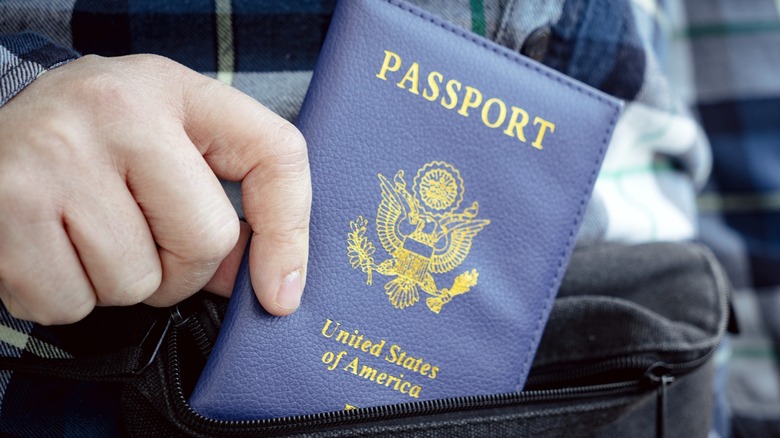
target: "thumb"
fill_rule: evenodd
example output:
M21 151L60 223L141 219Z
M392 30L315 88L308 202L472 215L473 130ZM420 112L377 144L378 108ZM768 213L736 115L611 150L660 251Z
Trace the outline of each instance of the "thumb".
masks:
M261 304L269 313L280 316L290 314L298 308L305 280L308 252L309 217L311 202L311 184L306 144L301 134L293 125L249 97L232 88L214 80L203 78L184 88L184 126L188 134L217 176L226 180L242 181L243 209L253 236L250 249L250 269L253 287ZM236 254L241 254L240 242L218 273L223 277L215 279L215 284L224 283L225 274L237 267L233 261Z

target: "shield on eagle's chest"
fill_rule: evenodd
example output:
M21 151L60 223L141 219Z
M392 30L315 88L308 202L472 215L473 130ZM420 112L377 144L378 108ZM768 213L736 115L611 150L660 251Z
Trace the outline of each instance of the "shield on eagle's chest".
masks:
M398 248L394 254L396 261L396 271L399 276L402 276L418 283L422 283L429 271L429 267L434 250L432 246L417 240L411 237L406 237L402 246Z

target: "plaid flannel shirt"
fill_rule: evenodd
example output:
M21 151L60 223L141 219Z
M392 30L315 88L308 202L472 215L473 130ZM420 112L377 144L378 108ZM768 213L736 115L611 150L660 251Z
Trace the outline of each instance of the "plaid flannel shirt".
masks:
M757 329L746 332L760 340L757 357L739 355L749 364L760 360L765 374L743 373L730 386L738 395L734 413L745 418L757 413L748 389L766 375L778 382L776 356L767 333L780 333L780 325L765 323L773 311L756 303L772 302L779 272L772 269L780 253L780 233L775 231L779 177L775 177L771 163L780 128L777 71L780 63L777 0L748 0L749 6L726 0L691 0L683 5L670 0L455 0L448 2L412 1L453 23L534 58L574 78L627 101L614 133L577 244L606 240L629 242L695 239L701 233L716 249L748 299L736 303L753 311ZM75 51L109 56L150 52L168 57L241 90L289 120L293 120L303 100L335 0L257 1L235 0L0 0L0 106L43 72L77 57ZM116 406L97 403L106 390L93 387L70 388L79 396L65 394L28 418L46 418L46 429L58 435L87 430L111 433ZM0 306L0 356L68 357L76 347L58 330L10 318ZM19 415L17 403L31 383L0 370L0 419L10 411ZM767 395L772 410L760 412L775 431L780 425L780 388ZM92 417L79 419L78 430L60 404L78 399ZM705 185L712 165L710 142L714 151L714 173L698 203L704 212L699 223L695 191ZM239 186L225 183L225 189L240 212ZM0 420L0 433L25 433L27 429L5 428ZM751 295L757 285L767 293ZM722 422L718 433L726 434L727 426Z
M688 0L686 11L688 25L677 32L676 40L691 56L690 70L693 86L682 93L696 111L709 139L713 153L712 175L698 199L701 239L717 253L734 286L733 302L741 332L730 339L729 377L727 395L732 412L734 433L738 436L780 436L780 356L777 347L780 343L780 196L780 58L780 1Z

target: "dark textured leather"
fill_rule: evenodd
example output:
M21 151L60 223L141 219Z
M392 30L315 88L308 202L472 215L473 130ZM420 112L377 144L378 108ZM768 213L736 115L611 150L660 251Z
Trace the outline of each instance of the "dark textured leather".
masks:
M232 420L276 417L340 410L347 404L364 407L459 396L513 392L522 388L570 254L594 182L621 105L613 99L523 57L395 0L346 0L339 3L297 124L308 141L313 185L310 257L306 288L299 311L287 318L272 317L257 304L244 261L217 344L190 400L194 410L209 417ZM504 125L491 129L481 119L481 107L468 110L468 118L442 105L447 80L460 81L459 103L463 102L466 84L480 91L486 103L491 96L503 100L507 109ZM363 244L370 240L375 248L371 286L360 266L352 267L348 234L359 216L367 219ZM329 318L342 329L383 345L378 357L325 336L323 328ZM476 269L479 278L468 292L454 296L435 314L425 300L456 290L455 277ZM504 133L514 105L529 113L525 142ZM384 285L397 279L406 298L415 287L420 301L403 308L395 307ZM443 186L448 196L434 190L424 197L415 181L419 168L432 185L458 174L463 181ZM356 374L367 366L411 384L383 385ZM458 266L433 267L433 255L447 253L447 248L468 253ZM441 95L432 102L424 97L430 71L442 73ZM401 66L384 80L377 77L387 56L385 49L400 56ZM386 360L393 344L420 361L407 362L409 369ZM532 146L540 127L532 122L538 116L556 125L543 136L542 149ZM419 65L419 94L413 94L411 79L398 86L414 61ZM448 215L436 209L461 195L463 200ZM435 379L421 374L424 362L438 367ZM406 242L395 247L391 238L377 236L383 222L387 234ZM500 120L499 104L494 102L487 121ZM401 267L404 254L410 255L418 270ZM346 351L333 370L324 362ZM389 211L400 204L403 216L395 221ZM408 395L411 385L420 385L419 399ZM461 215L477 201L477 215ZM435 281L435 289L422 287L429 275ZM407 191L417 202L404 197L402 178ZM438 231L439 241L424 241ZM347 367L357 358L358 368ZM379 173L386 178L383 190ZM420 260L432 262L426 269Z

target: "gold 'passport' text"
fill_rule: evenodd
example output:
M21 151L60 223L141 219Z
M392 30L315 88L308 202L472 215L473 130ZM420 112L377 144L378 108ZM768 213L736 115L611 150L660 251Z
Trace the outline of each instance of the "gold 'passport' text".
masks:
M401 55L385 49L384 61L375 77L387 81L397 81L396 86L432 102L437 102L446 109L454 110L463 117L468 117L474 109L481 117L481 121L487 128L500 129L506 135L527 144L527 138L532 138L531 146L541 150L546 135L554 133L556 124L536 115L531 123L531 117L525 109L512 105L507 105L502 99L495 97L485 99L480 89L462 83L455 79L445 79L444 75L437 71L430 71L425 78L425 84L421 87L421 67L418 62L413 62L402 69L403 63Z

